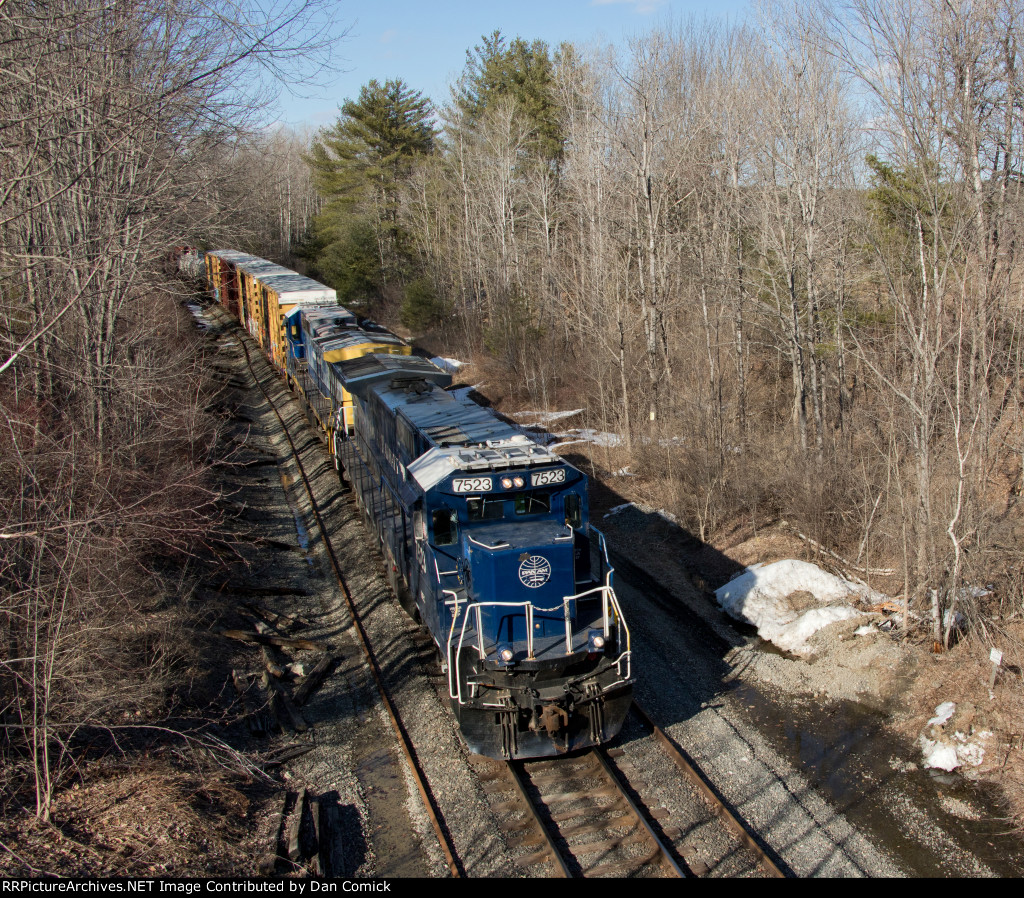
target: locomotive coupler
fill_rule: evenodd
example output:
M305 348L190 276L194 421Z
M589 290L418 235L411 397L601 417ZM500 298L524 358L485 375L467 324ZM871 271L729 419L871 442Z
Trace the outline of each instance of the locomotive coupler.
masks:
M531 721L531 729L535 731L542 727L551 737L567 726L569 721L569 713L557 704L549 704L541 707L539 717L534 708L534 717Z

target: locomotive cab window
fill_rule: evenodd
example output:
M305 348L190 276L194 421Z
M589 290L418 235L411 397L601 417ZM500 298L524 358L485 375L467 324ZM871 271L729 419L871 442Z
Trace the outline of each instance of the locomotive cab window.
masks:
M454 545L457 541L457 524L455 514L450 508L436 509L432 514L432 524L434 536L434 544L438 546Z
M565 521L567 525L575 529L579 529L582 525L582 517L580 496L575 493L566 493L564 499Z
M504 516L504 501L500 498L493 498L482 497L467 499L468 521L501 520Z
M520 516L543 514L549 512L551 507L551 494L546 492L517 493L514 498L515 513Z

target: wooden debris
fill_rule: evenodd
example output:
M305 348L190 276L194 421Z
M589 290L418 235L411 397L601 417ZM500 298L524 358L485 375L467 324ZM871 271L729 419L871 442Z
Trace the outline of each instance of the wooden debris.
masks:
M292 648L300 650L319 651L330 651L332 647L324 643L306 639L268 635L255 632L236 630L231 629L218 631L224 636L241 641Z
M212 584L204 583L203 585L225 594L242 595L257 597L280 597L287 596L308 597L313 594L305 589L285 586L279 587L258 586L247 584L239 584L225 581L219 584Z
M271 705L283 726L293 729L297 732L305 732L310 728L287 694L282 684L265 671L262 678L263 685L267 688Z
M895 614L902 613L904 608L904 602L897 600L886 600L869 606L865 610L869 613L876 613Z
M253 689L252 684L246 675L236 670L232 670L232 680L236 691L243 704L244 710L243 718L246 722L251 733L258 736L266 735L267 730L266 721L262 709L262 703L257 704L252 695Z
M320 798L315 798L310 801L310 806L312 830L312 843L310 851L309 871L314 876L328 876L321 859L323 844L321 837L322 829L321 823L322 817L322 810Z
M297 614L285 612L280 612L275 615L273 622L287 630L292 630L308 628L310 625L309 621Z
M265 668L272 676L279 679L283 677L285 673L284 669L277 662L273 654L271 647L265 645L260 648L263 655Z
M284 749L277 754L263 760L262 765L265 768L278 766L303 755L311 751L315 746L311 744L294 744Z
M302 856L302 826L305 816L307 797L307 790L303 787L298 794L294 808L288 822L286 845L287 857L294 863L299 862Z
M269 876L275 874L277 862L281 854L281 839L286 810L290 796L288 792L283 792L280 797L273 818L270 850L259 859L258 869L261 876Z
M292 698L295 704L301 708L326 677L335 664L341 660L341 655L334 653L329 653L322 657L301 684L294 690Z
M333 790L322 794L317 799L318 811L317 826L318 858L321 875L328 878L342 877L346 872L344 845L342 834L342 816L338 792Z

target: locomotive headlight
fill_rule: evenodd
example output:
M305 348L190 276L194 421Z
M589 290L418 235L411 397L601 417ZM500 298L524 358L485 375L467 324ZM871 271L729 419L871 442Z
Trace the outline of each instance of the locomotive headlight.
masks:
M501 479L501 484L504 489L510 489L513 485L513 481L509 478L506 477Z
M513 478L513 484L518 488L522 488L524 485L524 479L518 476Z
M513 650L507 646L501 646L498 651L498 657L500 661L505 664L508 664L512 663L514 656Z
M589 651L592 653L599 653L605 648L606 642L604 635L601 631L592 631L589 636Z

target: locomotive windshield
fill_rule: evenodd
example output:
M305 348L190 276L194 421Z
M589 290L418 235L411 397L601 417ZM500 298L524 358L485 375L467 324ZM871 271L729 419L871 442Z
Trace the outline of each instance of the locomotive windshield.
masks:
M472 522L487 520L501 520L504 516L504 497L489 497L471 498L467 500L468 520Z
M469 522L492 521L505 519L506 504L511 502L515 516L519 517L545 514L551 510L551 493L547 491L536 491L467 498L467 517Z
M529 493L520 493L513 496L516 515L520 516L535 515L549 512L551 507L551 494L547 492L533 492Z

